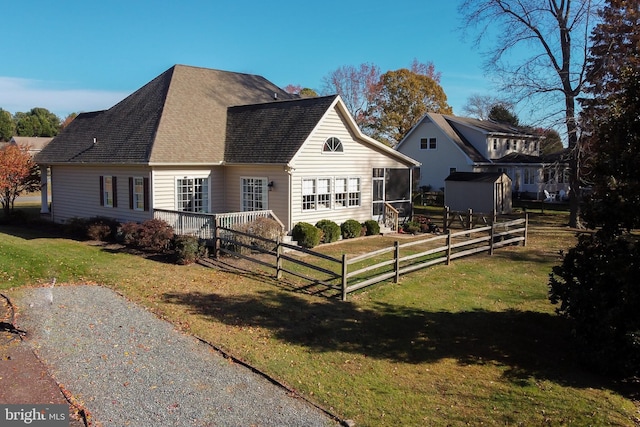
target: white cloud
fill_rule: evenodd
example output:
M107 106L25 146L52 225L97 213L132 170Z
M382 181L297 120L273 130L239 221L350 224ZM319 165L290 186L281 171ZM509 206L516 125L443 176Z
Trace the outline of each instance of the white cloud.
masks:
M58 83L35 80L0 76L0 108L12 113L28 111L35 107L46 108L63 119L69 114L75 112L83 112L101 110L109 108L130 94L121 92L84 89L60 88Z

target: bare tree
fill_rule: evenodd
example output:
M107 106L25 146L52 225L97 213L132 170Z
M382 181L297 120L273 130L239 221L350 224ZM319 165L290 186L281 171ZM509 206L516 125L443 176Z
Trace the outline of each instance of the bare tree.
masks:
M512 111L514 106L510 103L492 95L488 95L472 94L467 100L466 104L463 107L463 113L468 116L482 120L488 120L491 110L497 105L501 105Z
M379 67L373 64L364 63L357 66L343 66L333 71L323 78L323 93L339 94L361 129L366 130L368 124L366 114L370 106L379 90L378 85L381 73Z
M488 53L485 69L501 78L500 90L511 94L515 100L536 100L538 112L546 108L547 121L560 117L566 130L566 136L570 153L570 184L572 191L569 226L579 227L580 182L579 178L580 154L579 131L577 122L576 99L584 89L589 37L592 21L600 1L594 0L464 0L459 9L468 27L479 29L476 44L495 35L494 48ZM527 52L524 56L509 56L517 50L518 55ZM558 106L554 112L553 106Z

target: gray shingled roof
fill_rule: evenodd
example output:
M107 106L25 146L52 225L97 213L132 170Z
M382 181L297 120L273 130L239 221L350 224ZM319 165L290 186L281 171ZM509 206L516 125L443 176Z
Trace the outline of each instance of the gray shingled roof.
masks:
M449 119L451 117L436 113L428 113L428 117L463 151L473 162L490 162L455 128Z
M81 114L37 155L36 161L43 164L64 162L81 163L113 163L132 164L164 163L168 164L189 163L217 163L223 161L227 124L227 108L233 106L269 102L276 96L280 99L296 98L260 76L180 65L176 65L165 72L108 110Z
M469 127L474 127L487 134L501 134L517 136L535 136L524 129L516 127L503 123L496 122L492 120L481 120L473 118L448 115L444 117L449 121L461 123Z
M459 181L470 182L495 182L502 174L502 172L454 172L449 175L444 181L454 181L461 182Z
M226 147L225 152L225 161L229 163L286 163L293 157L326 112L336 99L337 95L323 97L302 99L263 104L233 107L228 110Z
M539 156L528 155L520 153L514 152L506 155L498 159L494 159L494 163L508 163L531 164L536 164L543 163L543 159Z

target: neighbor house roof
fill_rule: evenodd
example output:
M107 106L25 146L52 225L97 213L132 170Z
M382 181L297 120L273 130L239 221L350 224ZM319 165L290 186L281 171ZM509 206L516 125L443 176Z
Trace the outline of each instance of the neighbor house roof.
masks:
M504 164L509 163L517 163L521 164L525 163L532 164L538 164L543 162L543 159L539 156L528 155L516 152L512 152L498 159L494 159L494 163L500 163Z
M35 137L13 136L9 142L20 146L29 147L29 152L35 153L41 151L44 147L48 145L53 138L51 137Z
M503 174L502 172L452 172L444 181L471 182L494 182L498 180Z
M430 119L435 124L446 134L448 138L452 141L474 162L489 162L452 124L450 118L453 116L448 116L436 113L427 113L426 118Z
M519 137L520 138L541 138L523 129L514 127L509 125L488 120L481 120L429 112L420 121L402 140L396 149L406 141L411 133L418 128L421 123L425 120L429 120L435 124L453 143L457 145L470 160L476 163L542 163L549 162L549 159L539 156L534 156L517 153L511 153L499 159L491 160L484 157L465 137L459 127L473 128L482 133L488 137L494 135Z
M276 99L290 99L298 97L289 94L261 76L180 65L175 65L108 110L80 114L46 147L36 157L36 162L45 163L179 164L207 164L223 162L227 125L227 109L232 106L270 102Z
M486 134L498 134L507 136L530 137L538 137L522 128L512 126L508 124L498 122L491 120L481 120L472 118L449 115L445 116L448 121L465 125L465 126L475 128Z
M307 98L278 102L231 107L228 111L225 156L225 163L288 163L294 156L327 111L337 99L337 95L323 97Z

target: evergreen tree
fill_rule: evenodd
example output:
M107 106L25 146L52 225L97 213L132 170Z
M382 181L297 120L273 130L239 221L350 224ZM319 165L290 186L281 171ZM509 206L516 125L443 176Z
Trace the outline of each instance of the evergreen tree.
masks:
M640 226L640 102L640 0L609 0L601 12L602 22L594 30L588 70L589 83L587 90L590 97L583 101L584 111L582 119L589 137L588 145L593 152L590 168L594 185L592 195L586 200L583 215L587 225L597 232L580 236L577 245L564 256L562 265L555 267L550 280L550 298L553 303L561 303L558 312L575 322L574 332L580 355L592 366L631 377L640 375L640 256L640 242L637 234L630 232Z

